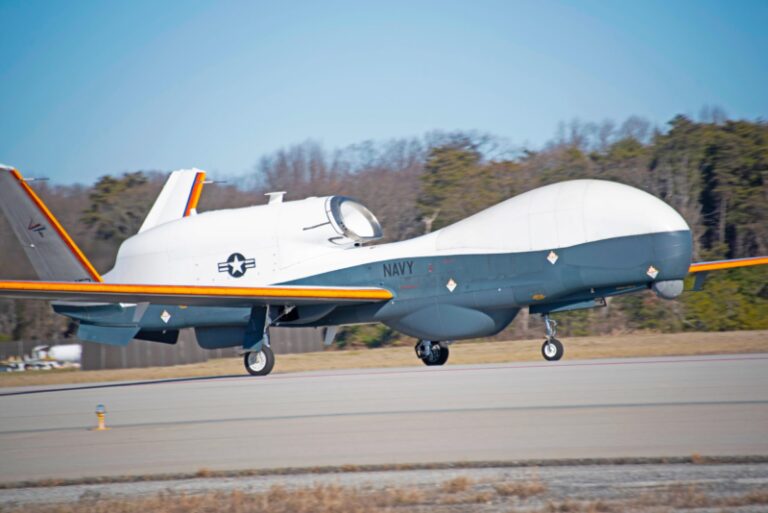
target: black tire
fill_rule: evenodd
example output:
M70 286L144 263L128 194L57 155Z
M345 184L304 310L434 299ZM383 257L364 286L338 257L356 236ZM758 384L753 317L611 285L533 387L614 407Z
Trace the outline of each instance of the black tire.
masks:
M247 372L254 376L264 376L269 374L272 370L274 366L275 360L274 354L270 347L264 345L259 353L251 351L244 354L244 364Z
M541 349L542 355L546 361L556 361L561 359L564 353L564 347L562 343L558 340L553 338L553 339L544 342Z
M449 355L449 350L447 346L437 342L432 344L430 356L421 359L424 364L428 366L439 366L443 365L447 362Z
M440 357L438 361L435 365L444 365L447 361L449 357L449 349L447 345L439 344L440 350Z

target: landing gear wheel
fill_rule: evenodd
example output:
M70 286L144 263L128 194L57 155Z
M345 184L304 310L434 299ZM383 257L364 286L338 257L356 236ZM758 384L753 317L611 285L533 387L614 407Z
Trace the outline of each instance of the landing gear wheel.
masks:
M433 342L430 347L430 350L428 354L423 354L419 349L419 343L416 348L417 353L424 364L428 366L440 366L445 364L449 357L449 349L447 345L437 342Z
M449 349L447 345L439 345L440 349L440 356L436 364L434 365L444 365L447 361L449 357Z
M270 347L264 345L259 352L252 351L244 353L244 361L245 367L248 373L255 376L264 376L269 374L272 370L274 366L275 360L274 354Z
M561 359L564 353L564 346L558 339L552 338L544 342L541 349L543 357L548 361L556 361Z

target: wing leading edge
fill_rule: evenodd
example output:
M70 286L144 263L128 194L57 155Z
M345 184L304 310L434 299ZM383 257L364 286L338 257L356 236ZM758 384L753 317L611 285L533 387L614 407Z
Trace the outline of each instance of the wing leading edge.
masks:
M393 294L388 289L357 287L284 286L242 287L167 285L121 284L70 282L28 281L0 281L0 296L5 297L71 301L114 303L137 303L141 302L174 305L219 306L237 306L295 304L344 303L348 304L385 301L393 298Z
M691 290L696 291L702 290L707 277L710 271L724 270L738 268L762 265L768 265L768 256L760 256L758 257L753 257L725 260L714 261L706 262L692 263L689 269L689 273L695 277Z
M722 270L743 267L762 265L768 265L768 256L760 256L758 257L753 257L725 260L706 262L692 263L689 269L689 273L693 274L698 273L716 270Z

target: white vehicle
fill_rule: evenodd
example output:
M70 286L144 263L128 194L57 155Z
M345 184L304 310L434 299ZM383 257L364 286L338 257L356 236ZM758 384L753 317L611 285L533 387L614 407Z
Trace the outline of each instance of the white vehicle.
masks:
M63 344L59 345L41 345L33 348L32 353L37 360L53 360L59 362L74 363L78 363L81 361L82 351L82 346L79 344Z

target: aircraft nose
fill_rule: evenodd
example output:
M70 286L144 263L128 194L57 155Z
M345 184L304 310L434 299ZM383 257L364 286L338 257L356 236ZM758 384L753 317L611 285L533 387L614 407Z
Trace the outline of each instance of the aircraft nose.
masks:
M680 213L664 201L649 193L633 187L616 183L603 181L591 181L587 184L583 208L587 237L596 240L604 239L625 238L636 241L637 252L643 246L651 245L652 249L648 253L648 265L653 267L647 275L655 281L683 279L687 274L692 254L692 240L690 227Z
M652 260L656 263L655 267L659 269L659 275L655 277L651 276L655 281L666 280L681 280L687 276L692 257L692 236L689 229L671 232L653 234L653 253Z
M662 200L651 194L636 188L612 182L593 180L589 180L585 185L583 206L584 224L587 239L596 240L627 236L674 232L690 232L690 228L684 218L673 208Z

